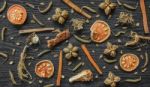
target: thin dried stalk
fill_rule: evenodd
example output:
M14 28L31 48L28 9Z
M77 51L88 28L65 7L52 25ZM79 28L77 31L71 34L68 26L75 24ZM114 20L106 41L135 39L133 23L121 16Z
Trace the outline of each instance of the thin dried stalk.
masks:
M0 9L0 13L2 13L5 9L7 5L7 4L6 0L4 0L4 2L1 8Z
M29 78L27 79L32 79L32 77L28 70L27 69L25 65L26 51L28 46L26 45L20 55L20 59L17 67L18 73L18 77L23 81L25 81L30 82L26 79Z
M47 13L50 9L52 6L53 2L51 0L48 5L45 9L41 10L39 6L38 9L41 14L42 13Z
M8 27L3 27L1 33L1 40L4 41L5 37L5 32L7 28Z
M145 62L143 66L141 67L144 68L148 65L149 60L147 51L146 53L145 51Z
M46 25L40 21L33 13L32 15L33 19L41 26L42 26Z
M132 83L136 83L140 81L141 81L141 75L139 78L133 79L127 79L124 81Z
M10 79L13 85L17 85L17 83L11 70L9 70L9 73Z
M54 31L56 29L52 28L37 28L35 29L29 29L19 30L19 34L20 34L33 33L33 32L38 33L36 32L41 32Z

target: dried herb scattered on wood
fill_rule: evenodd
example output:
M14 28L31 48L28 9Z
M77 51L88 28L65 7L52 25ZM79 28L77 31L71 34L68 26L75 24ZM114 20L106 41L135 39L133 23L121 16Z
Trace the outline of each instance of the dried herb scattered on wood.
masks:
M140 77L133 79L128 79L124 80L127 82L134 83L140 82L142 80L141 77L140 75Z
M85 20L83 19L75 18L77 19L73 19L71 20L72 24L73 27L75 31L80 30L84 29L83 28L84 23L85 25Z
M107 47L104 51L104 54L108 55L112 57L115 57L116 55L116 51L118 48L118 46L117 45L113 45L109 42L107 42Z
M52 6L53 2L51 0L48 5L45 9L41 9L39 5L38 9L41 14L42 13L47 13L50 9Z
M54 46L63 41L68 39L70 37L70 33L69 30L65 30L57 34L55 38L47 41L47 46L50 48L54 47Z
M117 23L119 23L121 25L134 25L134 21L133 16L131 13L124 12L120 12L119 17L117 19Z
M65 24L64 23L67 19L69 15L68 11L67 10L63 10L60 8L56 8L55 11L55 13L52 17L53 20L61 24Z
M46 32L51 31L51 32L56 30L53 28L36 28L34 29L29 29L19 30L19 34L34 33L42 32Z
M75 38L76 39L81 42L84 43L91 43L91 39L84 39L74 34L73 35ZM88 36L87 35L87 37L88 37Z
M104 82L106 85L110 85L112 87L116 87L116 83L120 81L122 79L118 76L117 76L110 71L107 78L106 78Z
M131 41L127 41L125 45L126 46L131 46L135 45L141 40L150 40L150 37L146 37L146 36L139 35L135 32L131 31L131 36L132 40Z
M93 75L92 71L87 69L88 70L83 70L76 75L69 78L69 82L71 83L76 82L87 82L93 80Z
M25 3L25 4L30 7L34 9L35 9L35 6L32 4L28 2Z
M77 46L73 46L70 42L68 45L68 46L63 49L64 54L65 52L65 57L67 60L71 60L71 59L79 57L78 56L78 47Z
M73 0L64 0L62 1L74 10L84 16L89 19L91 19L91 15L90 15L84 11L81 11L83 10L79 8L81 7L79 7L75 4L71 1Z
M109 64L117 62L117 59L112 59L104 58L104 61Z
M0 9L0 13L2 13L5 9L7 5L7 4L6 0L4 0L4 2L1 8Z
M110 15L111 12L115 9L116 9L117 5L116 3L112 3L111 0L104 0L103 2L99 4L99 7L103 10L104 10L106 15Z
M40 57L45 54L51 51L52 50L44 50L38 54L37 57Z
M18 74L18 78L19 76L20 80L28 82L30 82L26 79L32 79L32 77L28 70L27 69L25 65L25 61L27 54L26 56L26 51L28 47L29 46L25 45L23 50L20 55L20 57L17 68Z
M31 45L38 44L40 41L38 36L34 33L33 33L29 35L26 40L26 44Z
M17 83L11 70L9 70L9 73L10 79L13 85L17 85Z
M33 20L34 20L41 26L45 26L45 24L40 21L35 15L36 14L32 14Z
M85 9L93 13L97 13L96 10L95 10L92 8L88 6L82 6L81 9Z
M7 29L7 27L3 27L1 33L1 40L4 41L5 37L5 33Z

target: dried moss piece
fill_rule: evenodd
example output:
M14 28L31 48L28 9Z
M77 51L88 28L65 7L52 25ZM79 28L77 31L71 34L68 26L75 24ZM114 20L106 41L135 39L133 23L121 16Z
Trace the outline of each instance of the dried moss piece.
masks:
M60 8L56 8L55 11L55 13L52 17L53 20L61 24L63 24L66 20L68 18L69 14L67 10L63 10Z
M133 17L134 16L130 13L124 12L120 12L119 17L117 19L117 23L119 23L121 25L134 25L135 23Z
M110 15L110 14L117 6L117 4L116 3L112 3L111 0L104 0L103 2L99 4L99 7L103 10L104 10L106 15Z
M116 51L118 48L118 46L117 45L113 45L109 42L107 42L107 47L104 51L104 54L108 55L112 57L115 57L116 55Z
M122 79L118 76L117 76L110 71L107 78L104 80L104 82L106 85L110 85L112 87L116 87L116 83L120 81Z
M78 56L78 47L74 46L70 43L69 42L68 46L63 49L63 50L65 54L65 58L68 60L75 58L79 57Z

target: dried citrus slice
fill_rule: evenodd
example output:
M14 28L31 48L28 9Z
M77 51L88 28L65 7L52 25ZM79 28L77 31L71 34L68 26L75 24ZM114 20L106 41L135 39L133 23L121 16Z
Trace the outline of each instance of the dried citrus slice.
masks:
M15 25L19 25L23 24L26 20L27 18L27 14L26 10L23 6L16 4L12 5L8 10L7 13L7 17L10 22Z
M90 29L91 33L91 37L92 41L99 43L101 43L108 39L111 33L110 27L109 26L106 22L99 20L97 20L91 27Z
M39 62L36 64L35 71L35 73L40 77L45 78L49 78L53 75L54 71L54 67L52 62L48 60L43 60Z
M129 53L122 55L120 59L120 67L125 71L130 72L134 70L138 67L139 63L139 59L136 55Z

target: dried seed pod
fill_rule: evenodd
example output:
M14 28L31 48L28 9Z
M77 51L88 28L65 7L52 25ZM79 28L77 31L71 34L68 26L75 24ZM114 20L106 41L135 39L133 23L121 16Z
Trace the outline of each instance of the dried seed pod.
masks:
M84 70L82 71L76 75L71 77L70 79L69 77L69 82L71 83L76 82L80 81L78 82L84 82L91 81L93 78L93 74L91 70Z

